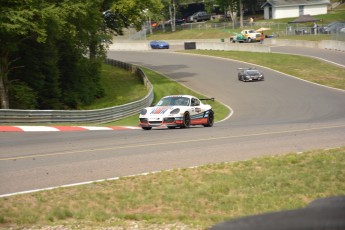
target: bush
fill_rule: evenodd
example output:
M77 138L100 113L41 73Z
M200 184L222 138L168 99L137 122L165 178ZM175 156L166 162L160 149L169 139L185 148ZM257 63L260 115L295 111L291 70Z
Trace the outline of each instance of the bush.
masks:
M37 96L36 92L25 83L18 81L14 81L10 83L9 90L9 100L10 108L21 109L36 109L38 106L37 100Z

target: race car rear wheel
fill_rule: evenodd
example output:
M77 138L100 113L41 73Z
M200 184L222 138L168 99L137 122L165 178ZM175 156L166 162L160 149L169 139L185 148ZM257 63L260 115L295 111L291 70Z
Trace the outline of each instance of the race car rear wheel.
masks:
M189 128L190 126L190 114L187 112L185 112L183 118L183 124L181 128Z
M210 110L208 115L207 124L204 125L204 127L212 127L214 123L214 114L213 110Z

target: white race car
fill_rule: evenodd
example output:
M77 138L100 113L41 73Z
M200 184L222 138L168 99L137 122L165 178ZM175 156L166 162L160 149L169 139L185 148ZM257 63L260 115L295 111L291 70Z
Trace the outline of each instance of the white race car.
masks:
M207 104L202 103L201 100L210 100L214 101L214 98L199 99L193 96L187 95L170 95L162 98L155 106L142 109L139 116L139 125L145 130L150 130L154 127L163 127L165 126L171 129L176 128L174 127L187 128L191 125L202 125L205 127L212 127L214 122L214 112L211 106Z

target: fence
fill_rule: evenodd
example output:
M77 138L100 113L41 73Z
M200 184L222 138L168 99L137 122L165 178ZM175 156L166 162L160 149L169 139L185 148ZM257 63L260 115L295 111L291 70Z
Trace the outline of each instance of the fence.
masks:
M233 32L239 32L243 29L258 29L261 27L265 27L269 28L276 33L284 34L286 30L286 23L282 23L262 22L254 22L244 21L243 24L243 28L239 22L233 23L234 22L224 21L226 22L212 23L201 22L195 23L185 23L178 25L176 25L176 30L224 30L228 32L230 31ZM160 26L153 29L154 33L156 31L161 31L164 29ZM164 30L167 32L171 32L171 27L169 26L165 26Z
M327 31L324 29L324 25L319 26L315 29L314 27L310 27L300 24L291 24L286 27L286 35L330 35L328 40L332 40L345 41L345 29L344 31L342 30Z
M234 23L230 21L224 21L226 22L215 23L217 22L209 23L204 22L192 23L184 23L176 26L176 30L222 30L226 32L239 32L243 29L258 29L262 27L271 29L264 34L270 34L275 37L279 37L296 35L315 35L314 27L307 26L307 24L301 23L288 23L262 22L254 22L244 21L242 28L239 22ZM322 29L327 25L319 24L317 35L325 35L329 34L329 40L334 40L345 41L345 32L337 31L330 33L325 33ZM141 40L146 38L144 34L149 32L148 28L138 32L136 36L134 31L132 31L132 35L127 37L127 39L138 39L135 37L140 37ZM165 27L159 26L153 28L153 34L160 31L171 32L171 25L166 25Z
M136 66L115 60L107 59L105 63L125 69L134 73L142 80L144 85L149 89L149 93L142 99L131 103L102 109L92 110L27 110L5 109L0 109L0 124L9 123L72 123L76 124L87 123L103 123L118 120L138 113L144 107L151 105L153 98L153 87L142 70Z

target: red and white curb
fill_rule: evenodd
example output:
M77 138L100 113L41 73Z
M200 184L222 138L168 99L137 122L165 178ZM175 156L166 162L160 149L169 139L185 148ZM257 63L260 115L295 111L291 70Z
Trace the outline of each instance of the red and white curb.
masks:
M0 126L0 132L40 132L61 131L93 131L120 130L128 130L141 129L140 127L130 126L118 126L108 127L88 126Z

